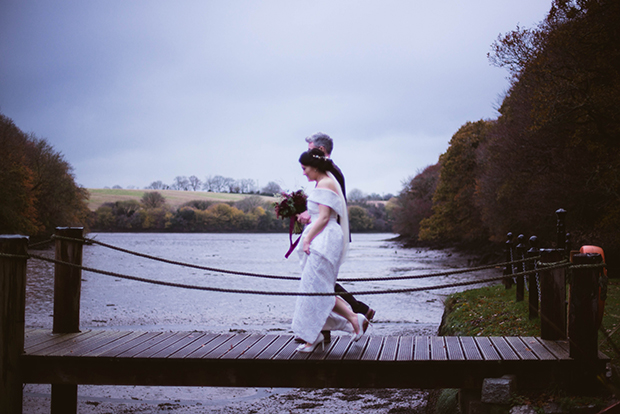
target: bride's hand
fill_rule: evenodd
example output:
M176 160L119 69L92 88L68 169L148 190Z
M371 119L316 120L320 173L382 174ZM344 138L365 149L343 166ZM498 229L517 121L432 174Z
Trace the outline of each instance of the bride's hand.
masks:
M310 253L310 240L309 242L307 238L304 238L303 243L303 250L305 253L309 255Z

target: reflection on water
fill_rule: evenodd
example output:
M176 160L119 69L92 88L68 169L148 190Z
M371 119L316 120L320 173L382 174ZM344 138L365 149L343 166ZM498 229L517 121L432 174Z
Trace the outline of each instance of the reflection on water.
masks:
M133 281L87 272L82 274L81 327L112 327L116 329L241 331L258 332L289 332L296 297L220 293L173 288ZM131 250L176 261L211 267L265 274L300 276L296 253L284 260L284 254L288 248L288 237L284 234L164 234L98 233L87 235L105 243ZM449 251L424 249L401 249L397 243L389 241L393 234L354 234L348 259L342 266L340 277L378 277L423 274L441 271L453 266L467 266L467 258ZM278 291L295 292L298 282L232 275L176 266L121 253L98 245L84 246L84 265L123 274L192 285L263 291ZM451 291L439 291L363 296L358 297L377 311L372 333L386 335L413 334L434 334L443 313L443 296ZM53 264L30 259L27 292L26 326L52 328ZM386 282L347 282L342 284L350 291L380 290L433 285L489 276L481 274ZM54 255L52 249L45 254Z

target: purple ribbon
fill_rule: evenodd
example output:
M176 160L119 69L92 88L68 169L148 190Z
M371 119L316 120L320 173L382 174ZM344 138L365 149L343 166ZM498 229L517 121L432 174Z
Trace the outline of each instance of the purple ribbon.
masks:
M292 216L291 218L290 216L289 235L290 247L287 253L285 254L285 258L288 258L295 248L299 242L301 238L301 234L294 243L292 237L294 228L296 221L296 216Z

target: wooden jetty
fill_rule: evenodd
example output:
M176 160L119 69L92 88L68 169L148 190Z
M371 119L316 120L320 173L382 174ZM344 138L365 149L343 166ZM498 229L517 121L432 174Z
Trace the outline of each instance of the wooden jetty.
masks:
M297 344L291 335L259 334L218 334L202 332L152 332L89 330L70 334L54 334L49 330L27 330L25 336L25 351L21 358L24 383L136 385L263 387L408 388L480 388L484 378L496 378L508 374L516 375L524 388L541 388L551 383L565 384L575 367L566 341L554 341L531 337L392 337L368 336L355 343L345 336L334 336L332 342L310 354L294 352Z
M562 333L555 323L542 337L391 337L369 336L352 343L349 338L334 336L328 345L309 354L293 352L297 345L291 335L190 332L145 332L79 329L79 307L81 272L79 268L56 263L55 268L54 318L53 330L25 329L24 323L27 250L28 238L23 236L0 236L0 319L0 412L8 414L22 413L23 383L52 383L52 413L76 413L78 384L119 385L270 387L415 388L421 389L442 388L480 389L484 379L501 377L508 374L516 376L520 389L545 387L553 384L563 387L580 387L604 371L607 358L597 350L594 301L598 287L597 269L574 269L573 278L577 291L572 293L568 319L570 326ZM82 243L61 238L56 239L56 258L63 262L81 264ZM58 228L56 234L75 239L82 239L82 229ZM541 273L541 279L563 277L556 271ZM565 309L564 295L550 295L562 299L554 307ZM579 259L589 264L592 257L585 255ZM541 318L548 319L546 315L541 307Z

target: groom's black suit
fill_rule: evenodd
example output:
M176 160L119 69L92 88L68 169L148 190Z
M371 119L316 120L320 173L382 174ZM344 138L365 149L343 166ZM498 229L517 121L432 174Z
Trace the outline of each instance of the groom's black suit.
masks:
M343 288L340 284L336 283L335 288L335 292L340 293L340 295L352 308L353 312L362 314L366 315L369 310L369 306L364 303L357 300ZM341 188L344 197L346 202L346 194L345 181L344 176L342 172L332 160L332 164L334 169L332 173L338 182ZM349 238L351 241L351 236L349 233Z

